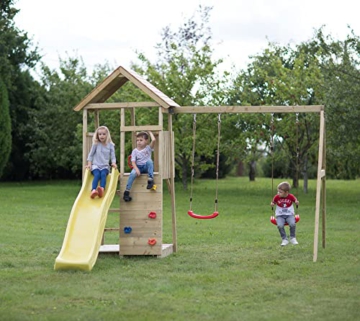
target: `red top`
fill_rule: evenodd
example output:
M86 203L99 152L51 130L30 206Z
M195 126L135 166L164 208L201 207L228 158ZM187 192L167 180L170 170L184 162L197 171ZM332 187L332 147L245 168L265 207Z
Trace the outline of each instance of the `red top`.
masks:
M278 194L274 196L273 201L274 204L276 204L276 208L275 212L276 216L289 215L295 215L293 203L298 200L296 198L293 194L289 194L285 197L280 197Z

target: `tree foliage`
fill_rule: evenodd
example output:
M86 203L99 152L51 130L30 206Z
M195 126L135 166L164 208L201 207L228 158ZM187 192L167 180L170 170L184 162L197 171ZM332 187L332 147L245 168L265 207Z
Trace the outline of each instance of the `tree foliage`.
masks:
M303 48L316 57L320 61L323 77L325 80L324 92L326 109L327 149L327 174L331 177L346 179L352 179L360 176L360 169L358 165L360 161L360 129L359 125L360 115L360 104L359 100L360 90L360 76L359 72L360 62L360 38L354 34L351 30L344 40L336 40L330 35L325 35L322 27L316 34L314 38L303 44Z
M316 57L309 55L298 47L293 48L289 46L282 47L270 42L269 46L261 54L252 57L252 61L244 71L240 72L234 82L233 89L229 99L231 103L245 105L262 105L266 106L277 105L286 106L319 104L323 102L323 79L320 67ZM242 115L242 138L247 141L251 153L247 157L247 161L257 161L264 153L254 153L259 146L267 145L269 147L272 136L277 138L279 146L290 161L293 184L296 188L300 168L306 181L310 161L315 159L315 147L318 140L318 118L310 114L299 114L297 123L294 116L290 117L285 113L283 114L269 115L265 116L260 114L254 115ZM283 157L284 153L279 153L278 157ZM297 135L295 129L299 130Z
M10 110L12 137L12 145L10 158L5 170L3 179L14 179L21 180L28 177L29 162L23 156L28 151L26 147L28 139L26 129L29 119L29 112L34 108L34 103L37 93L37 84L31 76L28 69L34 67L40 58L36 47L32 48L32 43L26 32L20 30L15 26L14 19L19 10L14 7L14 1L10 0L5 0L0 2L0 74L2 79L5 84L8 95Z

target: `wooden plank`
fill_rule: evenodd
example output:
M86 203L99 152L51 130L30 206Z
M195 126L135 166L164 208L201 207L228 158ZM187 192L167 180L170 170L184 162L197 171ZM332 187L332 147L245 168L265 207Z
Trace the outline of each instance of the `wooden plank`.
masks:
M194 106L174 107L169 110L162 110L166 113L182 114L213 113L300 113L319 112L324 110L324 105L314 105L312 106Z
M82 178L84 178L85 168L85 167L87 163L87 158L88 154L86 153L87 151L87 123L88 115L86 110L84 110L83 113L83 125L82 136L83 142L82 140L83 154L83 164L82 169L83 167L82 174Z
M140 107L144 108L159 107L159 104L155 102L117 102L113 103L93 103L86 105L85 109L92 110L96 110L100 109L105 110L116 110L122 108L131 108Z
M171 151L170 160L170 166L171 170L170 175L170 191L171 201L172 221L172 229L173 251L177 253L177 224L176 220L175 189L175 148L173 126L173 118L171 114L169 114L168 117L168 130L170 134L170 153Z
M120 255L161 255L162 245L162 241L159 235L155 236L157 237L152 237L148 238L144 237L139 238L130 236L126 238L120 238ZM149 245L148 240L153 238L157 241L155 245Z
M148 125L144 126L123 126L121 127L121 131L127 132L144 131L160 131L164 128L162 126L156 125Z
M159 258L163 258L168 256L173 253L173 244L162 244L162 251L160 256L156 256Z
M119 253L120 246L118 245L120 244L105 244L107 245L102 245L99 250L100 253ZM171 244L162 244L161 253L160 255L157 255L157 258L163 258L173 253L173 245Z
M324 116L324 111L320 111L320 121L319 138L318 161L317 179L316 190L316 195L315 218L315 222L314 241L313 258L313 262L317 262L318 248L319 226L320 203L321 195L321 173L323 164L323 160L324 128L325 121Z
M325 174L322 180L322 245L324 249L326 245L326 177ZM323 162L322 167L325 173L326 169L326 134L325 136L326 130L326 124L324 119L324 127L323 148Z

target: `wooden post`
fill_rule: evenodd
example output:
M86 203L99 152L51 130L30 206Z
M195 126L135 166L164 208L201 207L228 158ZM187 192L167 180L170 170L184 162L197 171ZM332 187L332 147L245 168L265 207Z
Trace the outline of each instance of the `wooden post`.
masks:
M87 116L88 114L87 109L84 109L83 112L83 129L82 133L83 139L83 162L82 178L84 178L85 171L85 167L87 162L87 157L86 152L87 148Z
M322 178L322 245L324 249L326 245L326 176L325 174ZM323 169L326 174L326 145L325 126L325 120L324 122L324 128L323 147Z
M174 166L175 162L174 141L174 136L172 124L172 114L168 114L168 128L170 135L170 148L171 152L170 163L170 179L171 185L170 183L171 192L170 190L171 195L172 217L172 226L173 246L173 250L175 254L177 251L177 231L176 216L175 195L175 182L174 177L175 175L174 170L175 172Z
M317 261L318 248L319 226L319 222L320 206L322 178L325 174L322 168L323 164L324 148L324 122L325 124L324 115L324 111L320 111L320 122L319 137L318 162L317 179L316 196L315 219L314 243L313 258L313 262Z

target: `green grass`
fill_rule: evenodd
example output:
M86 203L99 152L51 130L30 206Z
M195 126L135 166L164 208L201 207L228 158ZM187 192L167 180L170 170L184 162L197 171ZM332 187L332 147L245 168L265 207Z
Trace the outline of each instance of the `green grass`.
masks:
M298 191L300 220L297 227L298 246L280 247L280 238L276 227L269 222L272 188L270 179L259 179L250 183L247 178L228 178L219 182L219 217L212 220L196 220L186 215L189 208L189 193L183 191L179 184L176 190L178 252L162 259L147 257L120 258L116 255L101 254L91 272L53 270L54 261L60 250L71 208L80 188L80 182L0 183L0 320L214 320L357 320L360 314L360 267L359 256L360 214L359 181L327 181L327 213L326 248L322 249L320 232L318 262L313 262L315 195L315 182L311 180L308 195ZM207 215L214 211L215 181L198 179L195 183L192 208L195 213ZM165 190L164 203L164 243L172 243L171 226L170 197ZM118 227L118 215L109 213L107 227ZM117 233L110 233L106 239L112 243L117 242Z

